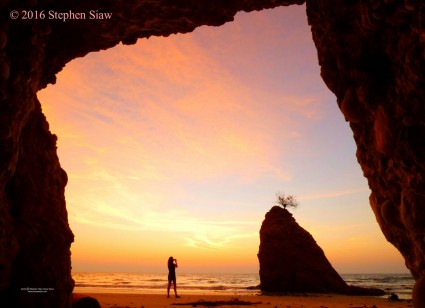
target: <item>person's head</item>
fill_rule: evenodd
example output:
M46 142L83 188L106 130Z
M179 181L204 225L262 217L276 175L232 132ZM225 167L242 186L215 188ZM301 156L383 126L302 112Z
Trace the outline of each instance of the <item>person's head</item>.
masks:
M168 260L168 265L173 264L173 261L174 259L171 255Z

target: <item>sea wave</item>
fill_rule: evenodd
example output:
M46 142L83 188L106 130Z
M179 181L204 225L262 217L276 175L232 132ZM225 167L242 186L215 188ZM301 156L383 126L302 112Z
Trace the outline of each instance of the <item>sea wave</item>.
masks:
M73 277L76 283L76 290L83 291L88 288L102 292L105 290L124 290L137 293L146 290L164 290L168 287L167 273L155 274L125 273L73 273ZM182 291L220 292L247 293L259 292L260 279L258 274L181 274L177 276L177 282L178 288ZM402 299L411 299L411 295L413 287L414 281L409 274L343 274L342 277L348 284L357 286L378 288L385 290L388 294L395 293Z

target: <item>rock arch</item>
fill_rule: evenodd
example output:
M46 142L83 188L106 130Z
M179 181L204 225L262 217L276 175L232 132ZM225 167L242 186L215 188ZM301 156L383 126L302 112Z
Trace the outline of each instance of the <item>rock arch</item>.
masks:
M108 0L77 1L65 0L59 4L51 0L0 0L1 16L0 23L0 283L0 300L12 306L33 307L67 306L73 286L71 275L70 248L73 236L68 224L64 195L67 176L60 166L56 151L56 136L51 134L36 95L38 90L55 81L55 76L67 62L90 52L113 47L120 42L132 45L139 38L188 32L201 25L219 26L231 20L238 11L251 11L283 5L302 4L305 0L255 0L216 1L140 0L136 1ZM357 146L357 158L372 191L370 203L385 237L403 254L407 265L416 280L416 307L425 306L420 294L425 294L425 126L425 31L424 2L419 0L307 0L307 12L318 54L322 77L329 89L336 95L338 105L352 129ZM22 10L71 12L114 12L111 20L71 20L65 21L49 19L11 19L13 9L22 14ZM44 288L46 292L42 297L25 289L30 287Z

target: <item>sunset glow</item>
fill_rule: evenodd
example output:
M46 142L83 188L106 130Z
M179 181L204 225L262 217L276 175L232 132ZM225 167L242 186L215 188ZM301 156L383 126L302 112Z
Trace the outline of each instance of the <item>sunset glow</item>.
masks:
M384 238L369 206L369 188L355 157L355 146L351 130L338 109L335 96L328 90L321 79L316 52L307 23L304 6L293 6L252 13L239 13L233 22L218 28L202 27L189 34L160 38L141 39L133 46L119 46L72 61L58 74L57 84L49 86L38 94L52 132L58 136L58 154L62 167L67 171L69 179L66 195L70 226L76 237L71 249L74 271L166 272L166 260L171 255L178 259L180 272L258 272L259 229L266 213L274 204L276 192L295 194L300 206L292 212L298 223L312 234L338 272L406 272L402 257Z

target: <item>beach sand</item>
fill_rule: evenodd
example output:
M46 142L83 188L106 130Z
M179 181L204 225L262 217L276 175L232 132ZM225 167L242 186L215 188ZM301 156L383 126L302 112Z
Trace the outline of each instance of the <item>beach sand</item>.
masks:
M406 300L395 302L390 301L384 298L369 297L363 296L350 296L330 294L315 294L275 296L241 295L229 295L201 294L197 295L191 294L181 294L181 298L176 298L170 295L168 299L166 295L152 294L128 294L106 293L98 293L84 294L80 293L73 296L77 299L86 296L90 296L96 298L103 308L107 308L112 307L117 308L121 307L132 308L183 307L206 307L199 304L195 306L194 304L183 305L181 304L203 301L229 301L236 300L249 302L258 304L243 306L244 307L271 308L289 307L294 308L302 307L321 308L370 308L374 307L379 308L384 308L389 307L394 308L398 307L400 308L413 307L412 302ZM243 305L223 305L217 307L241 307Z

